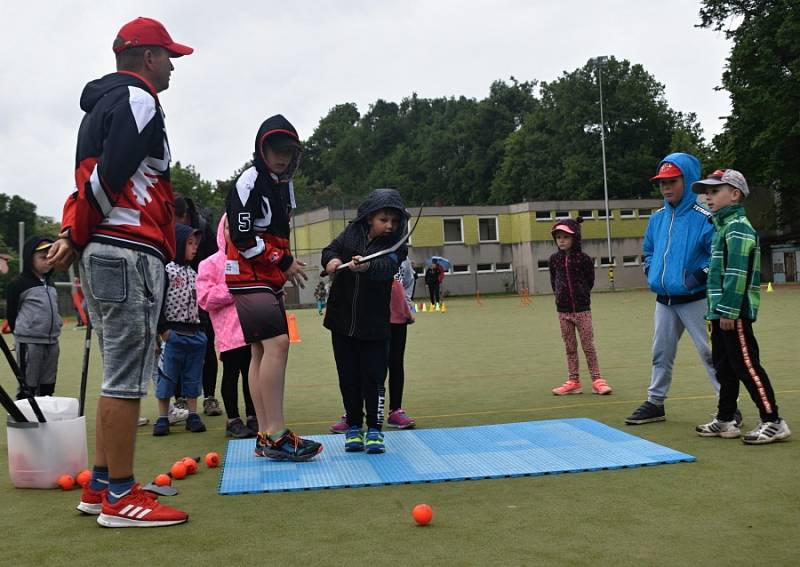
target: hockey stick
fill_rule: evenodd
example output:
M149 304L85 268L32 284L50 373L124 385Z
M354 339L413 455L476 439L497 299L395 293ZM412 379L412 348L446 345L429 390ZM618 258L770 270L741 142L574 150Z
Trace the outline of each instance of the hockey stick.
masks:
M30 421L25 416L20 409L14 402L2 386L0 386L0 402L14 421L22 423Z
M351 261L356 265L365 263L377 258L388 255L394 252L407 242L416 228L422 215L423 207L420 206L418 214L414 224L401 239L391 246L387 248L363 257L359 261L353 260ZM340 265L336 268L335 273L348 268L349 262Z
M91 322L87 317L84 345L84 349L82 366L79 401L79 417L84 415L89 362L92 332L92 326Z
M11 369L18 381L22 392L26 392L29 394L27 398L35 415L40 423L45 423L46 420L33 394L25 382L24 377L3 336L0 333L0 346L8 362Z

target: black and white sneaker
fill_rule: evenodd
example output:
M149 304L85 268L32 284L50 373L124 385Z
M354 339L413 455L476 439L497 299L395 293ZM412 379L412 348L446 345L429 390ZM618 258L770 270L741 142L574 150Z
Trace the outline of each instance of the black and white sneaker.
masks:
M694 429L699 436L708 437L737 438L741 435L740 429L736 426L735 421L720 421L715 417L712 421L706 424L699 425Z
M661 421L665 421L665 416L664 405L660 406L647 401L645 401L634 413L624 420L628 424L642 424Z
M754 429L743 436L742 441L746 444L765 444L784 439L790 437L791 432L785 420L781 419L777 422L762 422Z

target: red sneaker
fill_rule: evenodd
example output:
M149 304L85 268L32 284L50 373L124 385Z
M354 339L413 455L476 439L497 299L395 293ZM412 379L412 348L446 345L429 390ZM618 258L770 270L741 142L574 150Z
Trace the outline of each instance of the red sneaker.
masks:
M553 389L552 392L555 395L581 394L582 392L581 384L579 380L567 380L564 384L558 387Z
M107 493L107 488L98 491L91 489L89 483L86 486L82 488L81 496L81 500L76 509L84 513L91 515L101 515L103 499Z
M601 378L597 378L592 380L592 390L594 394L603 395L607 395L612 393L612 389L605 379Z
M129 493L114 504L108 502L107 493L103 496L102 507L102 512L98 517L97 521L101 526L122 528L131 527L159 527L185 523L188 519L188 514L182 511L159 503L152 493L143 490L137 483Z

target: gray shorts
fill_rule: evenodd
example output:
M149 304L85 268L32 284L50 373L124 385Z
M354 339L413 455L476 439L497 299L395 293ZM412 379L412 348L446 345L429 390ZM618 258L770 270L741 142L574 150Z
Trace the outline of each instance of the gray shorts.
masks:
M154 369L154 358L158 320L164 294L165 275L164 264L156 257L139 251L93 242L84 249L80 262L80 275L87 301L90 320L96 332L103 361L103 379L101 395L106 397L136 399L145 397Z
M18 363L24 375L26 385L34 391L38 389L40 385L51 385L56 383L60 347L58 343L49 344L29 343L17 342L15 347Z

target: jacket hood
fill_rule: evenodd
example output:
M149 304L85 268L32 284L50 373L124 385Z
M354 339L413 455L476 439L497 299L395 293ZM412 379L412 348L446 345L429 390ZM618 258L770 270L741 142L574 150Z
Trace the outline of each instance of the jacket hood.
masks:
M152 95L158 100L157 95L148 83L141 77L135 74L127 72L116 72L104 76L88 83L84 88L80 98L80 106L83 111L87 113L91 112L94 107L101 98L114 89L121 87L134 86L144 89Z
M201 231L190 226L182 224L176 224L176 253L174 261L176 264L183 265L187 265L188 263L185 258L185 247L188 239L193 233L201 237Z
M224 231L225 223L227 218L226 214L223 214L219 222L217 230L216 239L218 250L225 250L226 248L225 229Z
M275 134L285 134L295 139L300 143L299 137L295 128L284 116L279 114L267 118L261 125L258 131L255 141L253 159L254 165L259 173L271 176L275 181L286 182L290 180L294 175L299 166L302 154L302 147L296 151L291 163L283 173L278 175L270 171L266 163L264 149L264 144L268 137Z
M35 250L39 245L40 243L45 242L53 243L55 239L41 235L34 235L27 239L23 246L23 272L31 276L39 278L33 273L32 266L32 258ZM50 274L53 270L49 270L46 275Z
M681 200L675 208L679 212L684 212L692 207L697 201L697 196L693 192L691 188L693 183L699 180L701 175L701 166L699 161L695 156L685 153L674 153L667 156L659 163L659 167L666 162L671 163L679 168L683 174L684 188L684 192ZM664 199L665 206L672 206Z
M573 233L574 242L571 251L573 252L577 252L581 251L581 245L582 239L580 226L584 219L580 216L575 219L561 219L555 222L551 230L551 234L555 243L555 233L559 226L567 226Z
M398 229L389 238L392 244L404 235L407 229L408 221L410 214L406 209L400 193L394 189L383 188L373 190L359 206L357 212L357 216L352 223L362 223L366 228L368 225L368 215L376 211L387 208L396 209L400 215L400 221Z

